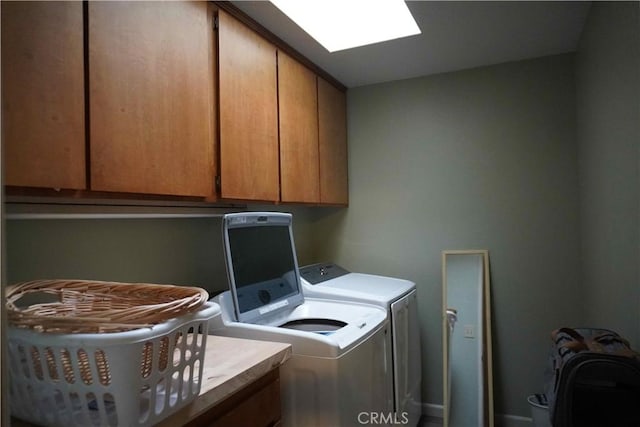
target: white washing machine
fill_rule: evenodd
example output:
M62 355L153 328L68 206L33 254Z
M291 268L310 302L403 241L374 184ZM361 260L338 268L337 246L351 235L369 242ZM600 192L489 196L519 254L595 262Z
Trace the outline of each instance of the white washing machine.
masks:
M291 226L292 215L279 213L243 213L225 215L223 221L223 236L230 288L215 298L221 309L221 316L209 323L209 334L291 343L293 356L281 367L283 422L284 426L357 426L369 418L369 413L392 412L393 398L390 392L392 353L387 337L390 333L386 310L374 305L306 298L302 291Z
M402 279L359 273L352 273L333 263L323 263L301 267L300 272L304 296L334 301L343 301L375 304L387 310L391 325L391 334L388 338L393 353L393 407L397 420L408 420L405 424L415 427L419 422L422 413L421 392L421 352L419 326L417 311L417 295L415 283Z

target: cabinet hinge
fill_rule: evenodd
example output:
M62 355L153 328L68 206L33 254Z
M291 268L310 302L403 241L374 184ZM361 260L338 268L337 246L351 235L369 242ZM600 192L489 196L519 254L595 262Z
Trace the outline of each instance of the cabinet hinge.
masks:
M214 30L218 30L219 26L219 19L218 15L215 15L213 21L213 26Z
M221 179L219 175L215 176L215 187L217 192L219 192L221 189Z

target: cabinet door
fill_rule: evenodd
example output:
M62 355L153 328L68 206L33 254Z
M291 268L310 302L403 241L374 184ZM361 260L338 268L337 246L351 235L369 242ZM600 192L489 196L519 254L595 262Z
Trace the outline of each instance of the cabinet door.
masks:
M2 118L4 149L5 185L77 189L86 189L85 148L84 63L83 54L83 15L81 2L5 2L1 3Z
M206 2L88 2L89 43L90 129L91 190L211 197L215 194L214 99L214 51L212 15Z
M321 78L318 78L319 155L320 159L320 203L344 205L348 204L348 163L346 117L346 98L345 94Z
M278 367L244 387L186 425L186 427L226 427L237 426L270 427L280 426L282 402L280 392L281 387Z
M236 199L270 201L279 201L279 161L277 111L277 101L276 48L257 34L234 18L220 9L218 31L219 69L220 147L221 197L227 199Z
M298 202L319 203L318 122L316 75L304 66L279 50L278 55L278 77L280 146L281 202Z

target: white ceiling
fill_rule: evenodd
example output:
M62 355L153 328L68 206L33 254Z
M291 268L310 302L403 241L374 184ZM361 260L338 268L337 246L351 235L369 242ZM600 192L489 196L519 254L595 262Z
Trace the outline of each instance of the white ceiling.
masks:
M348 87L353 87L531 58L575 51L588 13L590 2L578 1L548 1L544 2L512 1L407 1L408 6L422 31L421 35L390 41L348 50L329 53L268 1L232 1L233 4L321 68Z

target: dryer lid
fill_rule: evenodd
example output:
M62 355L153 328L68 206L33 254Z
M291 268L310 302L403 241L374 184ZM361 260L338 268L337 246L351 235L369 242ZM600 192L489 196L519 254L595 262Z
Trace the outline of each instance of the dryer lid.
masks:
M351 273L336 264L330 263L322 263L302 267L300 271L301 277L305 283L305 289L308 296L329 296L345 298L349 300L370 301L381 303L388 303L405 295L415 288L415 284L407 280L383 276L360 273Z

